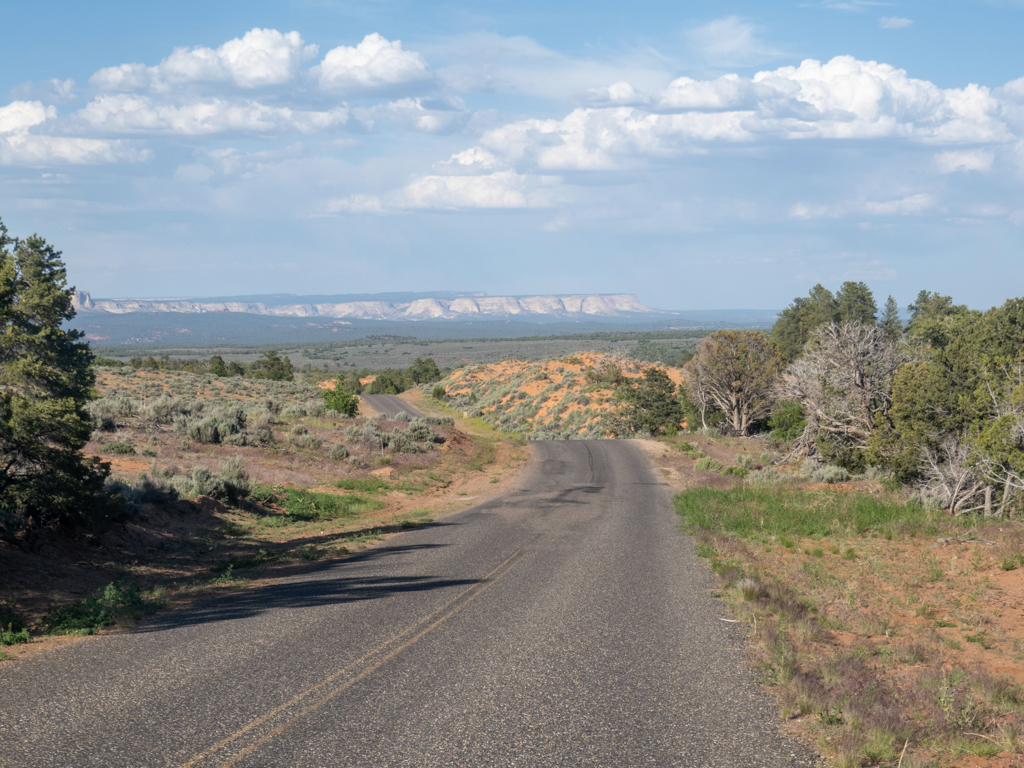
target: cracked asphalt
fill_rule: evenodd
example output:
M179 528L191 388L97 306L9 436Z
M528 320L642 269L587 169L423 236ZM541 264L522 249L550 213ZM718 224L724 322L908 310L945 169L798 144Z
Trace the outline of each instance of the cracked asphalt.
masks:
M92 638L13 664L0 664L0 764L7 766L178 766L199 767L449 766L783 766L815 764L813 754L780 731L780 718L745 666L742 634L711 593L715 585L671 510L671 491L656 478L640 449L623 440L533 443L533 461L512 492L302 576L215 599L141 623L129 632Z

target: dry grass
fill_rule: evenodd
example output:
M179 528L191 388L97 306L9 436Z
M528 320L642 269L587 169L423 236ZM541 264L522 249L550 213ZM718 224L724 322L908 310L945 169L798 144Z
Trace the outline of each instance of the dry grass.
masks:
M806 483L791 474L780 486L740 491L742 481L722 478L711 492L678 452L652 449L684 494L699 552L720 577L722 598L747 629L753 659L793 729L816 744L835 766L896 765L906 744L902 765L1020 765L1024 724L1024 569L1024 530L1018 521L953 521L943 514L907 506L901 495L884 493L877 484L858 479L840 487Z

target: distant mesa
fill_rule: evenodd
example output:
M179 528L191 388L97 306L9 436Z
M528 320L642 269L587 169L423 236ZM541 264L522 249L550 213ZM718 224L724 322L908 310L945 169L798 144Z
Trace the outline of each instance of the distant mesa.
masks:
M623 318L642 316L672 317L675 313L647 308L632 294L587 294L507 297L490 297L480 293L394 294L326 296L296 296L282 295L233 297L210 299L171 298L161 299L93 299L87 290L75 293L74 307L81 312L118 314L139 313L239 313L288 317L335 318L384 321L493 319L515 317L524 319Z

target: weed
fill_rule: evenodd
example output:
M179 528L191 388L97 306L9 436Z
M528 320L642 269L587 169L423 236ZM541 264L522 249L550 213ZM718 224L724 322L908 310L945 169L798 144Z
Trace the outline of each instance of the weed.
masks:
M991 647L988 639L986 633L982 632L979 632L973 635L965 635L964 639L966 642L979 644L986 649Z
M956 624L945 620L935 621L935 626L941 628L956 628L957 626Z
M134 620L150 614L163 607L163 602L156 600L146 599L137 585L133 584L124 585L119 582L113 582L104 589L98 591L91 596L71 604L54 606L41 620L46 634L56 635L73 634L93 634L99 629L123 620Z
M334 483L335 487L340 489L370 493L390 489L389 483L380 478L372 477L352 478L346 478L339 480Z
M842 558L845 560L856 560L858 556L857 552L853 548L849 548L843 552Z
M320 493L298 489L286 488L279 491L273 489L266 500L274 500L285 508L290 520L307 522L345 518L351 518L361 513L382 508L382 502L359 495L339 495Z
M713 545L702 542L697 542L697 551L698 557L710 559L716 556L717 550Z

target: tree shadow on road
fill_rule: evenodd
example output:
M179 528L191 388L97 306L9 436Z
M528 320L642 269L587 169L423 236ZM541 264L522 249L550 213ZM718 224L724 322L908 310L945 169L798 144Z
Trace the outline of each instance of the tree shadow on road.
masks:
M423 576L345 575L360 570L358 566L389 556L438 548L445 545L433 544L412 545L374 548L342 560L316 567L303 578L290 578L286 581L260 586L251 586L233 593L202 600L187 608L167 612L135 626L133 632L154 632L201 624L242 619L279 609L301 609L385 598L404 593L423 592L475 584L478 579L451 579Z

